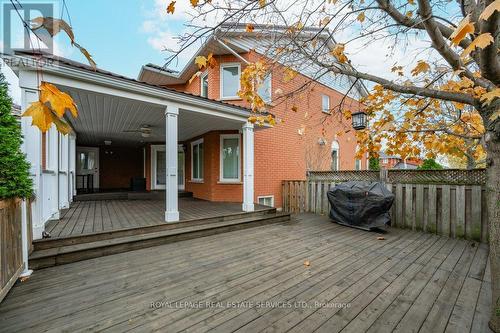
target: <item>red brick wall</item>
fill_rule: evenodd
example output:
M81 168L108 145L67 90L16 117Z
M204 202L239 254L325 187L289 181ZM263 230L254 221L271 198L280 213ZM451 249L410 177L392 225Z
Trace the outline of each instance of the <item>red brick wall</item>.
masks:
M331 166L331 141L336 139L340 145L339 162L341 170L351 170L355 168L355 157L356 143L355 132L352 128L349 121L343 120L338 111L331 116L322 112L321 94L330 95L330 107L339 104L344 95L321 84L311 84L304 93L272 107L270 111L282 121L273 128L256 128L255 137L255 202L258 196L274 195L276 208L281 206L281 185L283 180L296 179L305 179L307 168L318 170L329 170ZM213 160L209 155L209 145L205 144L207 165L211 170L210 181L204 185L186 183L186 189L198 193L198 196L211 200L241 201L242 193L241 186L227 185L218 185L214 180L218 175L218 148L214 153L217 158ZM241 61L233 55L216 56L218 65L212 69L207 69L209 77L209 99L220 99L220 63ZM282 67L275 67L272 73L272 84L273 97L278 87L285 93L294 91L310 80L301 75L286 84L283 79L284 72ZM176 89L200 95L200 79L196 78L189 84L172 86ZM352 111L359 110L360 104L356 101L347 97L344 107ZM262 56L254 52L241 55L252 63ZM239 105L248 106L246 102L239 100L232 100L226 102ZM220 142L209 135L206 141L218 146ZM367 160L362 158L362 170L367 168ZM323 146L318 143L321 137L327 141ZM298 130L304 127L304 135L299 135ZM295 104L298 108L298 112L291 111ZM342 132L342 136L337 136L337 132ZM186 157L186 162L190 157L190 152ZM186 170L186 175L190 176L190 171ZM242 62L241 66L243 71L245 66Z
M99 173L100 189L122 189L130 187L130 181L132 177L143 177L143 151L141 147L126 147L104 146L99 146Z
M197 198L213 201L238 202L242 202L243 187L241 182L234 184L224 184L220 183L220 134L233 134L237 131L211 131L201 136L193 138L185 142L185 159L186 163L185 174L185 187L186 191L193 192L193 196ZM199 183L191 181L191 143L201 138L204 140L204 171L203 182ZM240 137L240 155L242 155L242 141ZM243 164L241 159L240 167Z

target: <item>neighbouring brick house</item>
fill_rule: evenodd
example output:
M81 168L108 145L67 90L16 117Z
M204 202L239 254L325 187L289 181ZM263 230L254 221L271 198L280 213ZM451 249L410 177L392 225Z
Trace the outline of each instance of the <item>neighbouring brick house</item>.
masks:
M398 156L388 155L384 153L380 153L379 159L380 163L380 166L386 169L417 169L423 163L422 159L418 158L414 158L412 157L405 160Z
M331 75L325 75L309 86L306 96L298 101L294 100L272 105L277 91L283 94L294 91L311 80L316 69L311 66L305 66L293 80L285 82L284 78L285 66L275 65L259 91L271 101L269 111L281 121L274 128L255 132L255 202L267 204L277 207L281 207L281 186L283 180L304 179L308 170L345 170L368 169L368 159L355 160L357 145L354 130L349 122L329 115L340 102L348 91L342 107L353 112L359 111L361 106L358 100L366 92L362 84L356 84L350 89L353 82L348 78ZM138 79L152 84L164 86L192 94L241 106L249 107L248 103L236 96L239 88L239 76L247 64L264 58L266 38L270 41L272 37L267 26L256 26L253 32L245 32L245 24L240 24L238 29L224 31L224 27L204 44L194 56L213 54L218 64L213 68L208 68L189 82L198 69L194 61L190 61L182 71L176 72L150 64L143 66ZM238 132L211 131L185 142L185 190L193 192L194 196L208 200L227 201L241 200L241 182L237 177L235 182L224 182L219 162L220 156L224 150L220 148L224 134L231 138L238 137ZM193 177L191 157L193 146L202 139L205 147L203 162L204 176L200 178ZM298 112L291 111L293 104L298 106ZM154 188L148 180L148 190ZM316 28L310 28L310 32L317 32ZM152 160L147 156L146 163Z

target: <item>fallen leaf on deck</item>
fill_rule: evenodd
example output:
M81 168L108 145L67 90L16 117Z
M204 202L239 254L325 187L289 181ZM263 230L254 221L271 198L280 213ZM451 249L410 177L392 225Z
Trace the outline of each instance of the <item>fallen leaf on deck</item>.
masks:
M380 236L376 238L378 239L376 240L385 240L385 237Z
M310 263L307 259L305 262L304 260L304 265L305 267L309 267L310 265Z

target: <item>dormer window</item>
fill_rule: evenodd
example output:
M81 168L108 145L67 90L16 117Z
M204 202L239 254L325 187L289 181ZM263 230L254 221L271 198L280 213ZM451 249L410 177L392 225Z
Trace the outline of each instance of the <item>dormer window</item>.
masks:
M240 81L241 67L239 63L228 63L224 64L221 64L221 95L221 99L239 99L238 92L240 89Z
M200 91L201 91L200 95L203 97L208 98L208 72L205 72L201 77L201 87Z

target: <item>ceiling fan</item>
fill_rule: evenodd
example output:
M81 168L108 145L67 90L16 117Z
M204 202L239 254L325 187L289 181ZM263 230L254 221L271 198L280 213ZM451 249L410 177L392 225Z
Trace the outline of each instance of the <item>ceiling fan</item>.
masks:
M132 129L124 130L123 132L141 133L141 135L143 138L147 138L151 136L152 132L152 126L150 125L145 124L140 127L136 129Z

